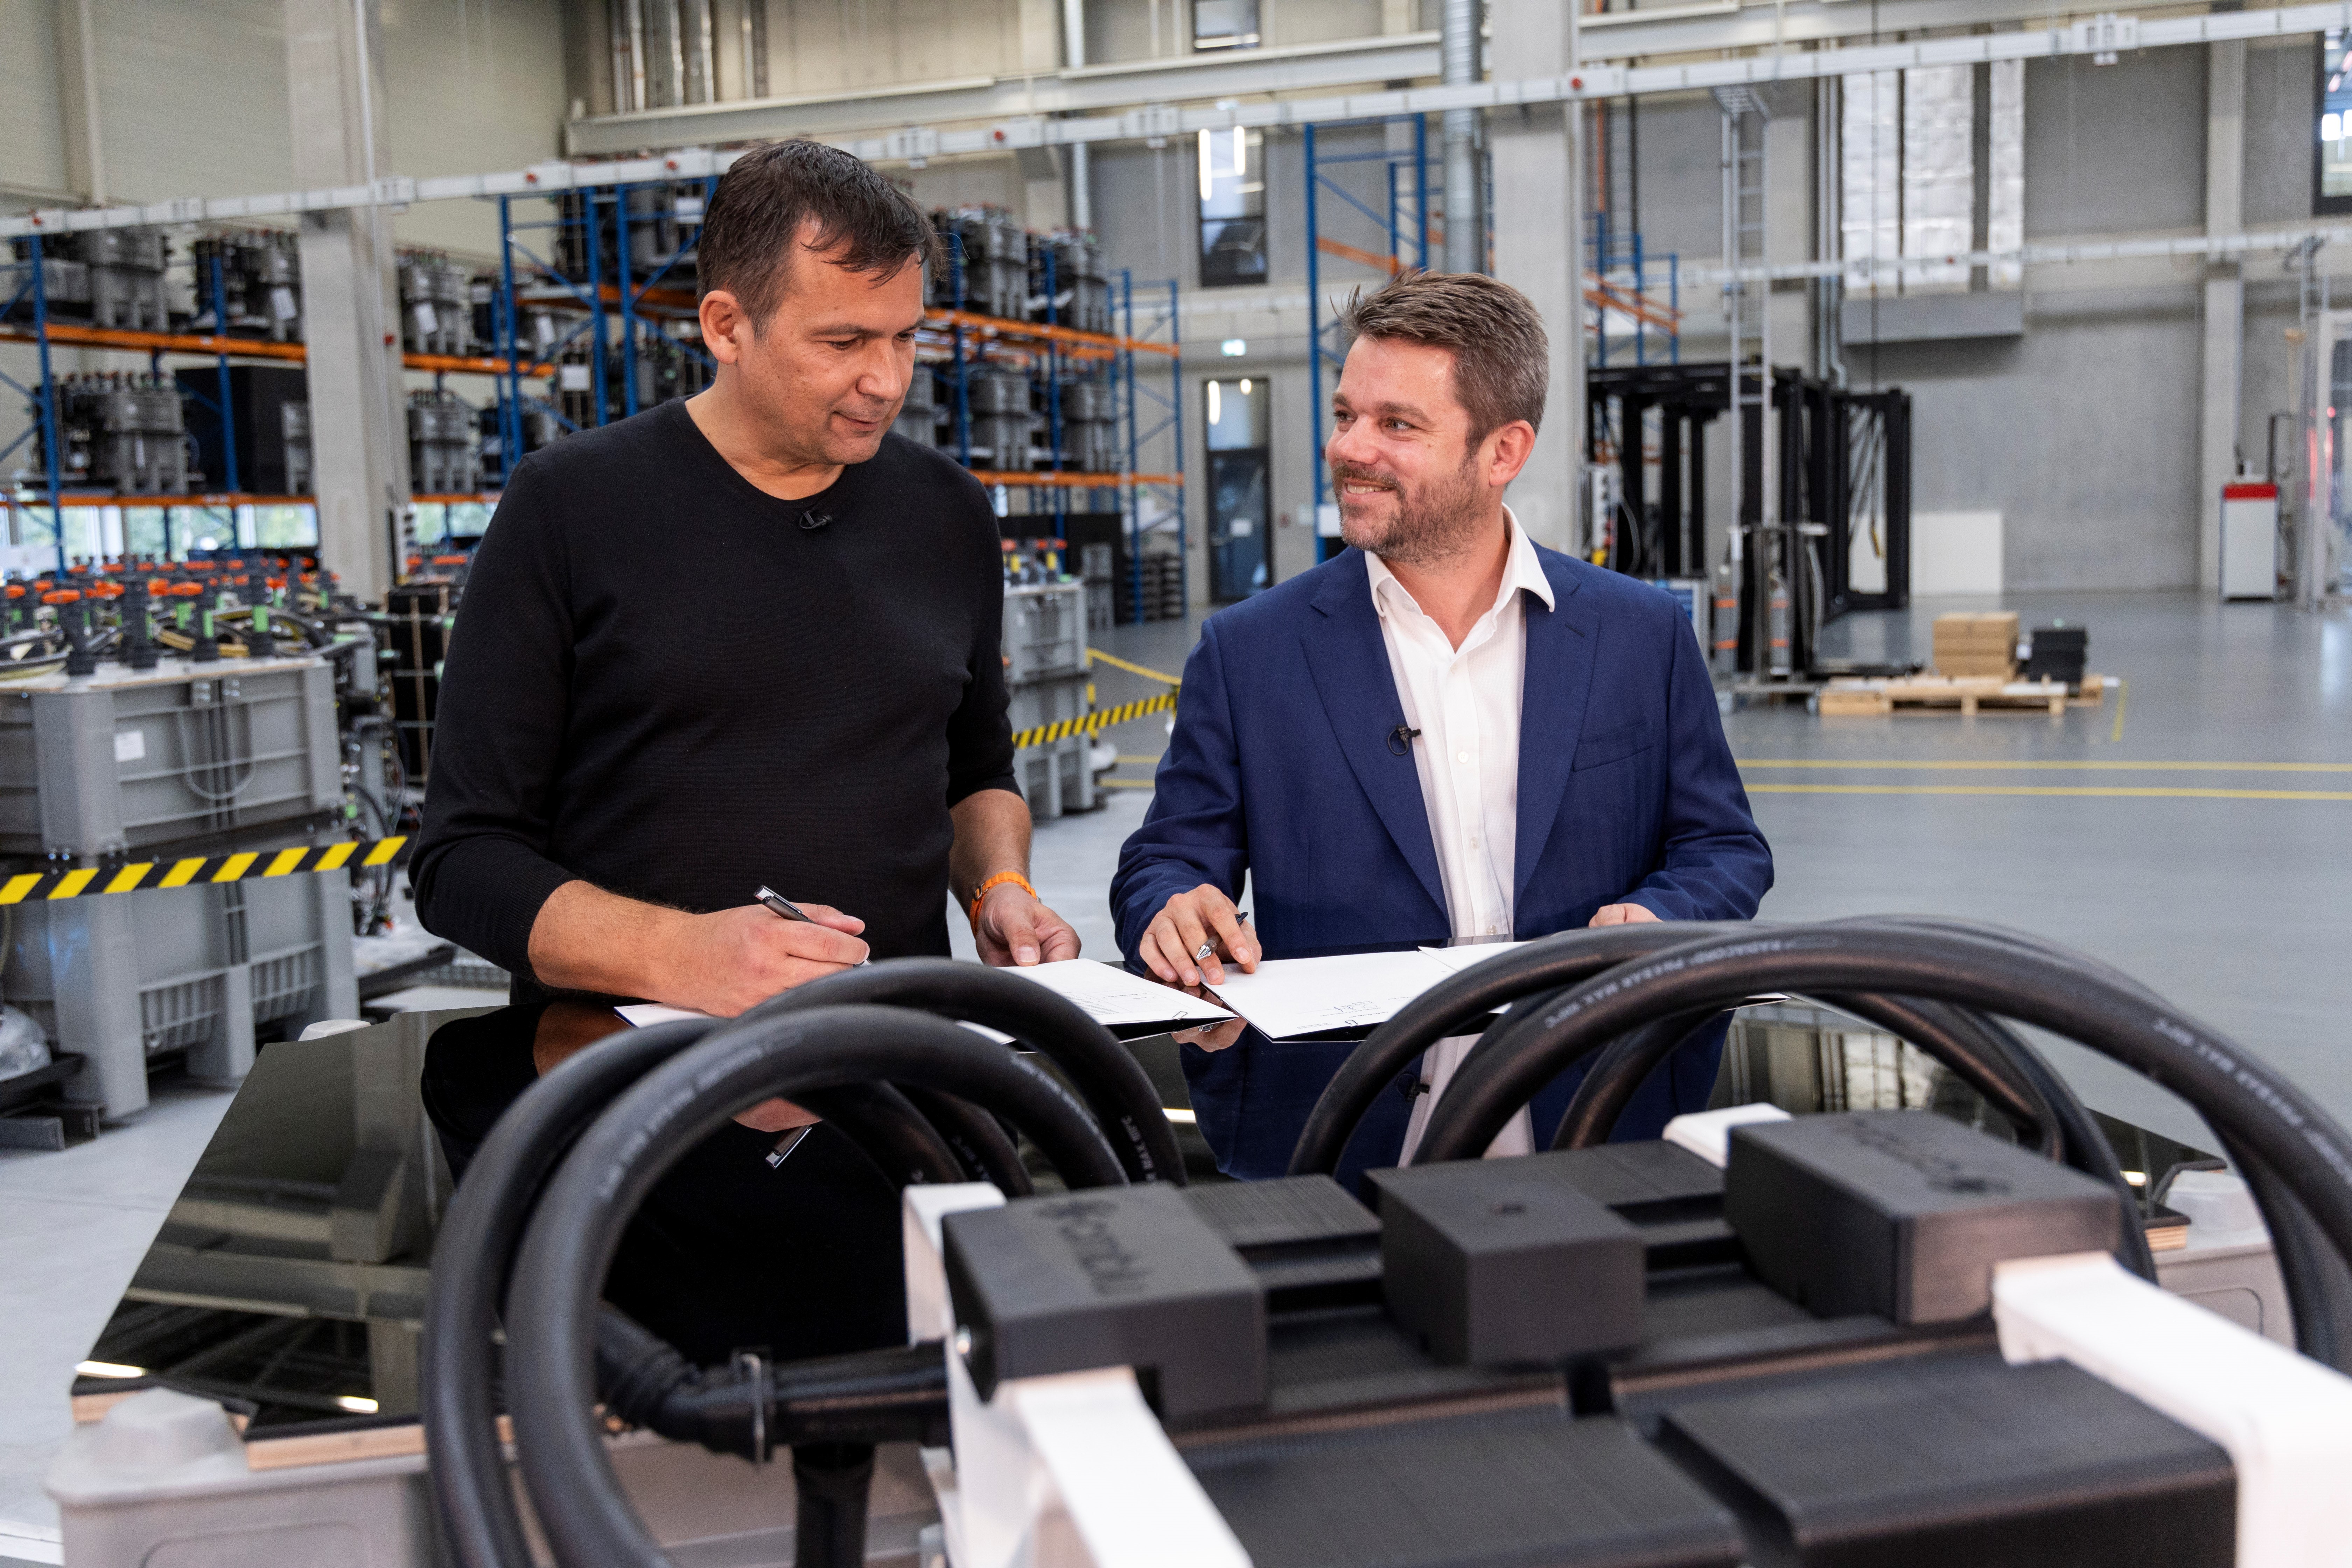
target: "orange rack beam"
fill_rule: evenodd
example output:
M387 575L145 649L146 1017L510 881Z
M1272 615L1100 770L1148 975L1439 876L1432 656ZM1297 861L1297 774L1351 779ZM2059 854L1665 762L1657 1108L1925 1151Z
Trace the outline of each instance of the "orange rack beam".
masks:
M215 335L176 334L92 327L77 323L51 322L47 331L52 343L142 353L155 352L300 363L308 359L305 344ZM504 374L509 368L507 361L489 357L404 354L404 365L413 370ZM30 328L13 323L0 328L0 339L27 342L38 341ZM525 375L547 375L551 367L541 364L523 366Z

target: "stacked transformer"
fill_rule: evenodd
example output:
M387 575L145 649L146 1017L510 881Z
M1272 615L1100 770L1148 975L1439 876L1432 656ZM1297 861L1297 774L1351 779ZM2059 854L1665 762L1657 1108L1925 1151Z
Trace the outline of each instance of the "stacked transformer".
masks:
M1055 560L1049 570L1034 570L1008 556L1008 582L1004 601L1003 644L1012 727L1016 736L1081 719L1089 711L1087 585L1062 574ZM1016 751L1015 774L1035 820L1047 820L1067 813L1088 811L1099 804L1092 763L1093 736L1081 731L1036 741Z
M1108 379L1062 382L1058 391L1063 425L1061 449L1066 468L1086 473L1116 473L1123 468L1116 438L1114 391Z
M58 421L61 428L61 480L68 488L105 489L126 495L180 495L190 489L183 409L178 386L164 378L145 374L96 373L60 378L57 384Z
M1031 237L1030 286L1033 319L1107 335L1113 331L1108 275L1099 244L1090 232L1063 229Z
M404 346L407 353L463 356L471 352L471 291L466 272L441 255L411 251L403 257L398 271Z
M952 237L951 249L960 246L963 283L962 310L1016 321L1031 318L1029 236L1008 208L984 205L958 208L932 215L942 237ZM953 265L933 281L931 304L941 309L956 307Z
M191 324L194 329L268 341L297 342L303 341L299 253L296 236L284 231L237 231L205 236L192 243L196 315ZM220 268L221 319L215 321L212 270L215 262Z
M971 367L966 374L966 395L970 421L970 452L972 464L984 471L1022 472L1033 467L1032 438L1037 424L1032 405L1032 386L1026 373L1003 366L982 364Z
M87 321L102 328L155 331L169 330L163 280L168 248L160 227L142 226L68 232L43 239L43 283L47 310L57 318ZM17 260L30 259L31 243L19 239L14 247ZM29 316L30 299L19 305L17 313Z
M412 488L419 495L471 494L481 488L475 409L451 393L418 390L410 394L407 418Z

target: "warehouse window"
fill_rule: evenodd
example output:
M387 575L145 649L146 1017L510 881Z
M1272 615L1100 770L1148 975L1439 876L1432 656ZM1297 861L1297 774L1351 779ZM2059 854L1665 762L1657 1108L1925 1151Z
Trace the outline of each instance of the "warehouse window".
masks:
M2352 50L2343 29L2326 31L2319 55L2318 124L2314 169L2314 214L2352 213Z
M1230 130L1201 130L1197 142L1200 211L1201 285L1210 287L1263 283L1266 273L1263 133L1237 127Z
M1192 31L1193 49L1202 51L1258 47L1260 40L1257 0L1192 0Z
M2014 262L1998 262L1980 274L1964 262L1932 263L1976 250L2014 251L2022 242L2023 169L2023 62L2012 60L1977 66L1931 67L1843 77L1839 188L1843 258L1852 262L1847 287L1858 290L1930 292L2018 287L2022 275ZM1898 273L1895 260L1930 262Z

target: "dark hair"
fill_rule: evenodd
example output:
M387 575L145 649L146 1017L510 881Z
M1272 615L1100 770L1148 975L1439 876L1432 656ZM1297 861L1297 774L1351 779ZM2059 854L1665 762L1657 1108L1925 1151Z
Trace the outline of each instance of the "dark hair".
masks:
M1478 273L1435 273L1415 268L1402 271L1368 297L1358 289L1340 315L1340 322L1348 336L1407 342L1445 348L1454 353L1453 390L1469 416L1472 445L1512 420L1524 420L1539 430L1548 394L1548 340L1538 312L1526 295L1496 279Z
M849 152L803 138L762 146L740 156L720 178L706 212L698 242L697 300L720 289L735 294L757 330L774 310L787 289L794 246L827 256L828 262L879 279L893 276L912 258L936 272L944 265L944 250L927 216L904 191ZM802 231L814 222L816 232L801 245Z

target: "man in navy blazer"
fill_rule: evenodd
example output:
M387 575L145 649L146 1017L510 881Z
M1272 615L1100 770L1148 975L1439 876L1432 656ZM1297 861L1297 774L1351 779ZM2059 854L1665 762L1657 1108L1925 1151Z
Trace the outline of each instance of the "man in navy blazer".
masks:
M1683 608L1657 588L1532 544L1501 500L1530 453L1543 410L1547 353L1539 318L1517 290L1482 276L1408 273L1349 308L1351 338L1327 452L1349 548L1332 560L1209 619L1186 665L1176 719L1146 820L1123 847L1110 895L1122 950L1171 984L1218 984L1226 960L1253 970L1261 954L1507 934L1524 939L1624 921L1750 919L1771 882L1771 863L1726 742L1702 651ZM1221 1050L1187 1046L1184 1063L1200 1126L1229 1174L1280 1175L1308 1110L1351 1047L1266 1040L1253 1030ZM1617 1133L1653 1138L1673 1114L1705 1107L1722 1047L1720 1031L1685 1046L1647 1081ZM1441 1092L1462 1042L1449 1062L1404 1073L1360 1126L1340 1175L1397 1163L1418 1098ZM1581 1069L1549 1086L1532 1109L1537 1138L1549 1137ZM1246 872L1254 884L1255 930L1234 909Z

